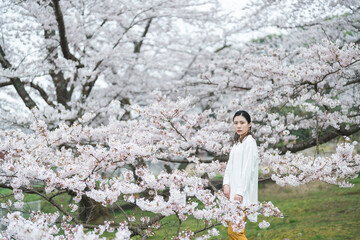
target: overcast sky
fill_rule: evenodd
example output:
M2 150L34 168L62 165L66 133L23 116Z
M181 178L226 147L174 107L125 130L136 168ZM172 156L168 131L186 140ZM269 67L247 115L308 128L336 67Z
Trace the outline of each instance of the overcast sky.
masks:
M245 6L248 1L249 3L249 0L219 0L219 1L224 7L225 8L227 9L231 9L236 10L234 9L239 9Z

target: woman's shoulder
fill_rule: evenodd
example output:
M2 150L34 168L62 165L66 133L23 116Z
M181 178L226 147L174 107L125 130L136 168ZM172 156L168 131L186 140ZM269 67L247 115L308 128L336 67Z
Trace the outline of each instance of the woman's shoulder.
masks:
M244 142L247 142L247 144L252 144L250 145L254 144L257 145L256 142L255 138L251 135L250 134L246 136L244 140Z

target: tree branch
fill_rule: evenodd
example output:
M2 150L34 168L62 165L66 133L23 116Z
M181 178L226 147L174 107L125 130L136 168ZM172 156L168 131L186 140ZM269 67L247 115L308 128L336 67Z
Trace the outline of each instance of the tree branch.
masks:
M321 25L320 23L313 23L309 24L305 24L299 25L289 26L273 25L266 26L268 27L272 26L282 29L294 29L301 28L310 27L314 26Z
M66 109L70 109L68 103L71 99L72 94L72 90L74 87L73 83L71 86L71 90L69 91L67 90L69 81L65 79L64 75L61 69L57 68L56 61L53 60L58 58L57 50L57 46L48 46L46 47L48 54L48 56L52 55L52 58L48 58L48 61L56 68L54 69L50 69L49 72L56 89L56 98L57 102L63 105ZM44 35L45 39L50 39L55 36L55 31L53 30L47 30L45 29Z
M16 77L17 78L12 78L10 79L18 94L21 98L25 104L27 108L31 109L35 107L37 107L36 103L34 102L26 90L24 86L24 84L20 79Z
M350 81L343 85L345 86L352 85L350 84L360 83L360 78L357 78L357 79Z
M75 56L71 54L68 45L68 41L66 37L65 23L64 22L63 16L59 2L59 0L52 0L53 4L53 8L55 13L57 24L58 22L58 27L60 39L60 44L64 57L69 60L78 61L78 60Z
M180 229L182 222L177 212L176 215L176 216L178 220L178 225L177 232L176 236L178 237L179 235Z
M214 224L213 224L202 229L198 230L194 232L194 235L203 231L207 230L216 226L221 225L221 223L216 223Z
M1 82L0 84L0 88L3 87L7 86L12 85L12 82L10 81L6 82Z
M143 33L140 41L139 42L135 41L134 44L135 45L134 48L134 53L140 53L141 47L143 43L143 41L147 34L151 24L153 18L150 18L147 23Z
M130 221L128 216L124 210L120 205L116 204L117 208L122 212L126 219L129 225L128 228L133 231L132 237L133 236L138 235L143 236L144 234L144 232L140 229L142 228L133 225Z
M341 129L322 133L322 135L318 138L319 144L321 144L329 141L339 136L348 136L360 131L360 125L353 125L355 126L351 126L347 131L344 127L339 128ZM313 138L309 139L309 140L295 144L291 147L284 146L284 147L279 148L280 152L280 154L284 154L288 151L294 153L311 147L316 146L316 139Z
M221 51L226 48L229 48L233 45L229 44L231 45L226 44L226 41L223 46L215 50L214 53L217 53Z
M61 195L65 193L69 193L68 192L67 190L63 190L61 191L60 191L56 193L55 193L51 196L48 198L51 200L55 197Z
M183 160L178 160L162 158L156 158L159 160L164 162L181 163L194 163L193 161ZM198 160L202 163L211 163L217 160L220 162L225 162L228 160L224 158L226 157L223 158L210 160ZM223 155L226 156L228 155ZM223 156L218 156L221 157Z
M189 73L190 69L196 60L198 56L198 54L196 54L191 61L185 71L179 79L180 80L181 80ZM201 52L201 48L200 47L199 52Z
M44 99L47 104L53 107L55 107L55 104L51 101L50 101L49 97L43 88L42 88L38 85L32 82L31 81L30 86L38 91L43 99Z
M61 206L53 200L52 199L55 195L59 195L57 193L51 197L46 196L46 194L44 194L44 190L41 188L39 188L27 189L23 187L19 188L25 193L28 193L35 194L41 197L47 201L51 204L66 216L70 216L77 224L81 224L81 221L80 221L62 208L62 206ZM4 184L0 184L0 188L14 189L12 187ZM59 192L63 193L62 191Z
M0 44L0 62L3 68L6 69L11 67L11 65L7 60L6 58L5 60L5 53L2 48Z
M36 103L34 102L25 89L24 84L18 77L12 77L14 78L10 78L10 81L13 86L14 86L16 91L23 101L28 108L31 109L34 107L37 107ZM5 58L5 53L0 45L0 62L2 66L4 69L8 69L12 67L12 66ZM1 83L0 87L6 86L11 84L6 83L2 84Z

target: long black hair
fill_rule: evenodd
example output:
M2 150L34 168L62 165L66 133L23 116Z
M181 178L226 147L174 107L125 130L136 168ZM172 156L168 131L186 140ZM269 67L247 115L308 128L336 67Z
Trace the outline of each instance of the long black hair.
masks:
M251 130L252 126L250 126L249 131L243 136L240 137L240 135L236 133L235 132L234 139L234 143L241 142L241 144L243 140L246 136L251 135L255 140L255 137ZM251 118L248 112L244 111L245 110L240 110L235 113L233 117L233 122L236 116L242 116L247 120L248 124L251 123Z

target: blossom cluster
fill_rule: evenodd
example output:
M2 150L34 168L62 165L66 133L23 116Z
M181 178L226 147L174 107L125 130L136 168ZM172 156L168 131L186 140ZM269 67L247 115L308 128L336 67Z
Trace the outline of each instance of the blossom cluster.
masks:
M352 179L357 177L360 171L360 154L354 154L354 149L357 142L345 142L337 145L336 152L329 157L317 156L306 156L300 153L295 154L288 152L284 155L279 155L275 152L269 151L264 154L264 164L269 166L274 172L271 177L278 185L283 186L287 184L293 186L299 186L300 184L304 184L314 180L317 180L337 185L341 187L353 187L353 184L349 183L347 179Z
M100 225L90 232L81 225L73 225L63 222L60 227L55 224L59 217L59 213L49 214L36 212L32 212L30 217L27 220L23 217L21 212L14 212L12 213L8 213L2 220L2 224L6 226L6 231L0 232L0 237L3 239L37 239L54 240L77 239L103 240L107 238L100 236L106 231L114 231L108 222L104 225ZM125 240L130 239L131 233L127 227L126 223L120 223L114 239L119 240ZM63 230L63 234L59 233Z
M200 114L191 110L195 98L180 99L175 103L163 96L160 102L149 106L133 108L139 113L138 119L125 121L114 121L108 125L95 128L86 124L93 115L89 113L72 125L61 124L58 129L50 130L45 122L41 120L36 121L31 125L33 133L27 133L13 130L2 132L1 151L6 154L2 162L1 182L13 190L15 201L14 208L22 208L24 192L33 189L34 182L43 186L44 195L57 194L62 191L76 195L68 206L69 210L65 217L71 219L77 219L76 215L80 202L85 196L107 207L123 200L136 205L144 211L150 211L164 216L175 215L183 222L190 216L209 222L218 221L225 225L231 222L237 232L244 227L244 211L235 204L226 199L222 193L208 190L209 180L203 176L214 177L216 173L224 173L225 163L215 161L216 157L228 153L230 146L230 137L228 133L220 134L220 130L224 125L212 123L223 121L211 116L211 111ZM275 172L271 178L280 185L289 184L294 186L317 179L342 186L350 186L344 179L356 177L359 171L359 155L353 155L355 143L346 143L338 146L336 154L326 158L321 157L313 158L288 152L284 156L275 150L260 151L262 162ZM192 162L196 166L190 171L181 170L163 171L155 176L144 163L171 160ZM271 203L260 203L255 206L247 206L248 213L282 217L281 212ZM213 154L214 158L206 164L196 153L200 151ZM119 175L109 174L121 167L124 171ZM203 133L202 143L197 137L199 127ZM219 134L204 134L212 132L218 127ZM9 207L12 203L2 205L2 207ZM204 205L200 209L198 200ZM132 171L125 169L131 167Z

